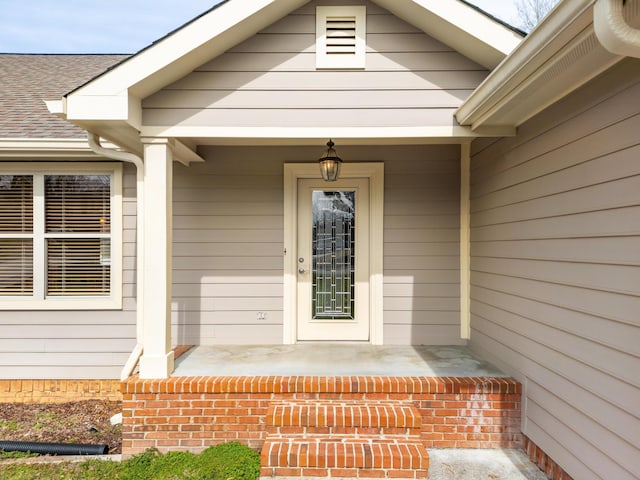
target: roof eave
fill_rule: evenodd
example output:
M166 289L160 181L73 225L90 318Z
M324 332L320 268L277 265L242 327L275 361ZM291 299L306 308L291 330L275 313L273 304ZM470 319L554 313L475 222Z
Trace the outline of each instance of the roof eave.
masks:
M251 2L227 2L190 22L187 27L176 30L130 58L69 94L69 96L118 95L127 92L140 98L144 98L177 79L187 71L193 69L261 30L290 11L304 4L307 0L255 0Z
M494 68L511 52L520 44L523 38L522 33L491 17L463 1L451 0L373 0L378 4L400 18L417 27L479 64L490 70Z
M485 80L456 111L456 118L460 124L477 129L491 127L517 127L552 104L578 88L623 58L607 51L599 42L593 28L593 0L563 0L549 15Z

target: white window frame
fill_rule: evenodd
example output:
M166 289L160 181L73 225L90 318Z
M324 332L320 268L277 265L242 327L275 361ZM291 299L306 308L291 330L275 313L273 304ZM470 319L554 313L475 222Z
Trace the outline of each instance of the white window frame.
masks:
M318 6L316 9L316 69L364 69L366 65L366 6ZM356 26L356 51L355 55L332 55L327 53L326 48L327 39L326 36L326 30L327 20L332 17L354 17Z
M123 233L122 186L122 165L117 163L96 163L72 162L64 164L60 163L9 163L1 162L0 167L0 175L34 175L34 230L32 234L0 234L0 238L11 238L32 236L34 240L33 260L34 264L33 296L0 296L0 310L106 310L122 308L122 240ZM44 197L37 195L37 187L43 192L44 185L36 186L43 175L109 175L111 179L111 224L110 228L111 250L110 275L111 290L109 296L63 296L45 297L46 270L46 254L44 246L47 236L44 231Z

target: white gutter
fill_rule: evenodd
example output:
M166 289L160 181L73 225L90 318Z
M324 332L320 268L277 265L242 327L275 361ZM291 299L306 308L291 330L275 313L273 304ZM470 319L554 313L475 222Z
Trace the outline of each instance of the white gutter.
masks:
M594 9L594 29L599 42L610 52L617 55L640 58L640 30L632 28L625 20L624 15L624 0L597 0Z
M104 148L100 143L100 137L96 134L87 131L88 142L91 150L97 154L114 160L131 163L135 165L137 172L137 203L136 221L137 225L136 232L137 259L136 314L136 344L125 364L121 373L121 380L123 381L131 375L143 352L143 346L142 342L143 334L143 261L144 215L143 195L144 183L144 165L142 159L137 155L127 152Z

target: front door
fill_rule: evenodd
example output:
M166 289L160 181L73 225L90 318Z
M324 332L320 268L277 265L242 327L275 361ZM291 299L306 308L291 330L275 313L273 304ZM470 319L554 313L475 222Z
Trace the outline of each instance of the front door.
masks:
M369 178L351 178L329 183L313 179L298 179L297 316L297 341L370 341L369 306Z

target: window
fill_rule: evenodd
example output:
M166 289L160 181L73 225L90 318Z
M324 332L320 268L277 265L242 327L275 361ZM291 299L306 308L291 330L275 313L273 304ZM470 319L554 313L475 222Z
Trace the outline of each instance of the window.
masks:
M366 37L366 6L342 6L340 7L317 7L316 12L316 68L321 69L365 69Z
M121 247L122 227L121 166L116 164L0 164L0 307L8 309L77 309L120 308L122 285Z

